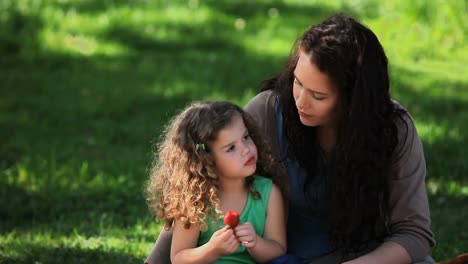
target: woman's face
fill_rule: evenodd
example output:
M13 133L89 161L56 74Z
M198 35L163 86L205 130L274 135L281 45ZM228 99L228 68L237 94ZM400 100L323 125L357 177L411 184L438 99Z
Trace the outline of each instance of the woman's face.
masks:
M337 100L337 92L328 76L320 71L316 65L311 63L310 56L302 51L299 51L299 58L294 72L293 95L300 119L303 124L307 126L334 126L334 112Z

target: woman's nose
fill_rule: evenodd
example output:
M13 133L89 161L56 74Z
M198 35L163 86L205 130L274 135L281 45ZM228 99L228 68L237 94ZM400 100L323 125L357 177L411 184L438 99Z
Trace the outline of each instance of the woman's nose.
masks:
M304 109L306 105L306 100L304 92L304 89L301 89L298 93L298 97L296 99L296 107L300 109Z

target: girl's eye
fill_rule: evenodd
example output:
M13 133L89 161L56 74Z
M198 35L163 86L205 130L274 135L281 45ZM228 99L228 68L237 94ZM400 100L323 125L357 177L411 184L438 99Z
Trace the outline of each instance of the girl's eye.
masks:
M227 152L231 152L234 151L235 147L234 145L233 145L229 147L227 151Z
M244 136L244 140L246 140L250 139L250 135L248 134Z

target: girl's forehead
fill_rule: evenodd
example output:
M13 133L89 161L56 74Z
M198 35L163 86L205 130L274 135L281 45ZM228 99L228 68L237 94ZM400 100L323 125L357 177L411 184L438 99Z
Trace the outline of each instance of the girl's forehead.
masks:
M240 137L244 136L243 135L247 130L243 119L241 115L242 114L235 114L227 124L226 126L219 131L218 132L215 141L233 141Z
M241 115L242 114L235 113L237 114L233 115L229 122L228 122L224 128L222 128L218 134L224 130L226 130L235 131L241 129L245 129L245 126L244 121Z

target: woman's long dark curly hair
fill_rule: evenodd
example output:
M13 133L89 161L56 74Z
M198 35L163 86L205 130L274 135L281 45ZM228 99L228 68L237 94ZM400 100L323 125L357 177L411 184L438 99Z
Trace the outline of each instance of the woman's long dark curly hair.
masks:
M279 95L284 122L283 126L289 142L288 156L297 160L306 171L308 176L303 191L307 191L307 185L319 170L320 177L325 177L325 214L329 226L330 240L333 246L347 252L358 250L370 239L379 239L386 235L388 229L385 224L388 217L388 191L391 174L392 156L398 144L398 130L395 122L405 114L404 110L396 107L390 96L389 87L388 61L383 49L376 36L371 30L354 19L343 14L337 14L310 28L299 38L282 73L264 82L260 90L272 90ZM292 91L295 69L299 55L299 50L309 55L310 61L329 77L338 92L336 111L336 146L326 159L317 140L316 128L304 126L299 118Z

